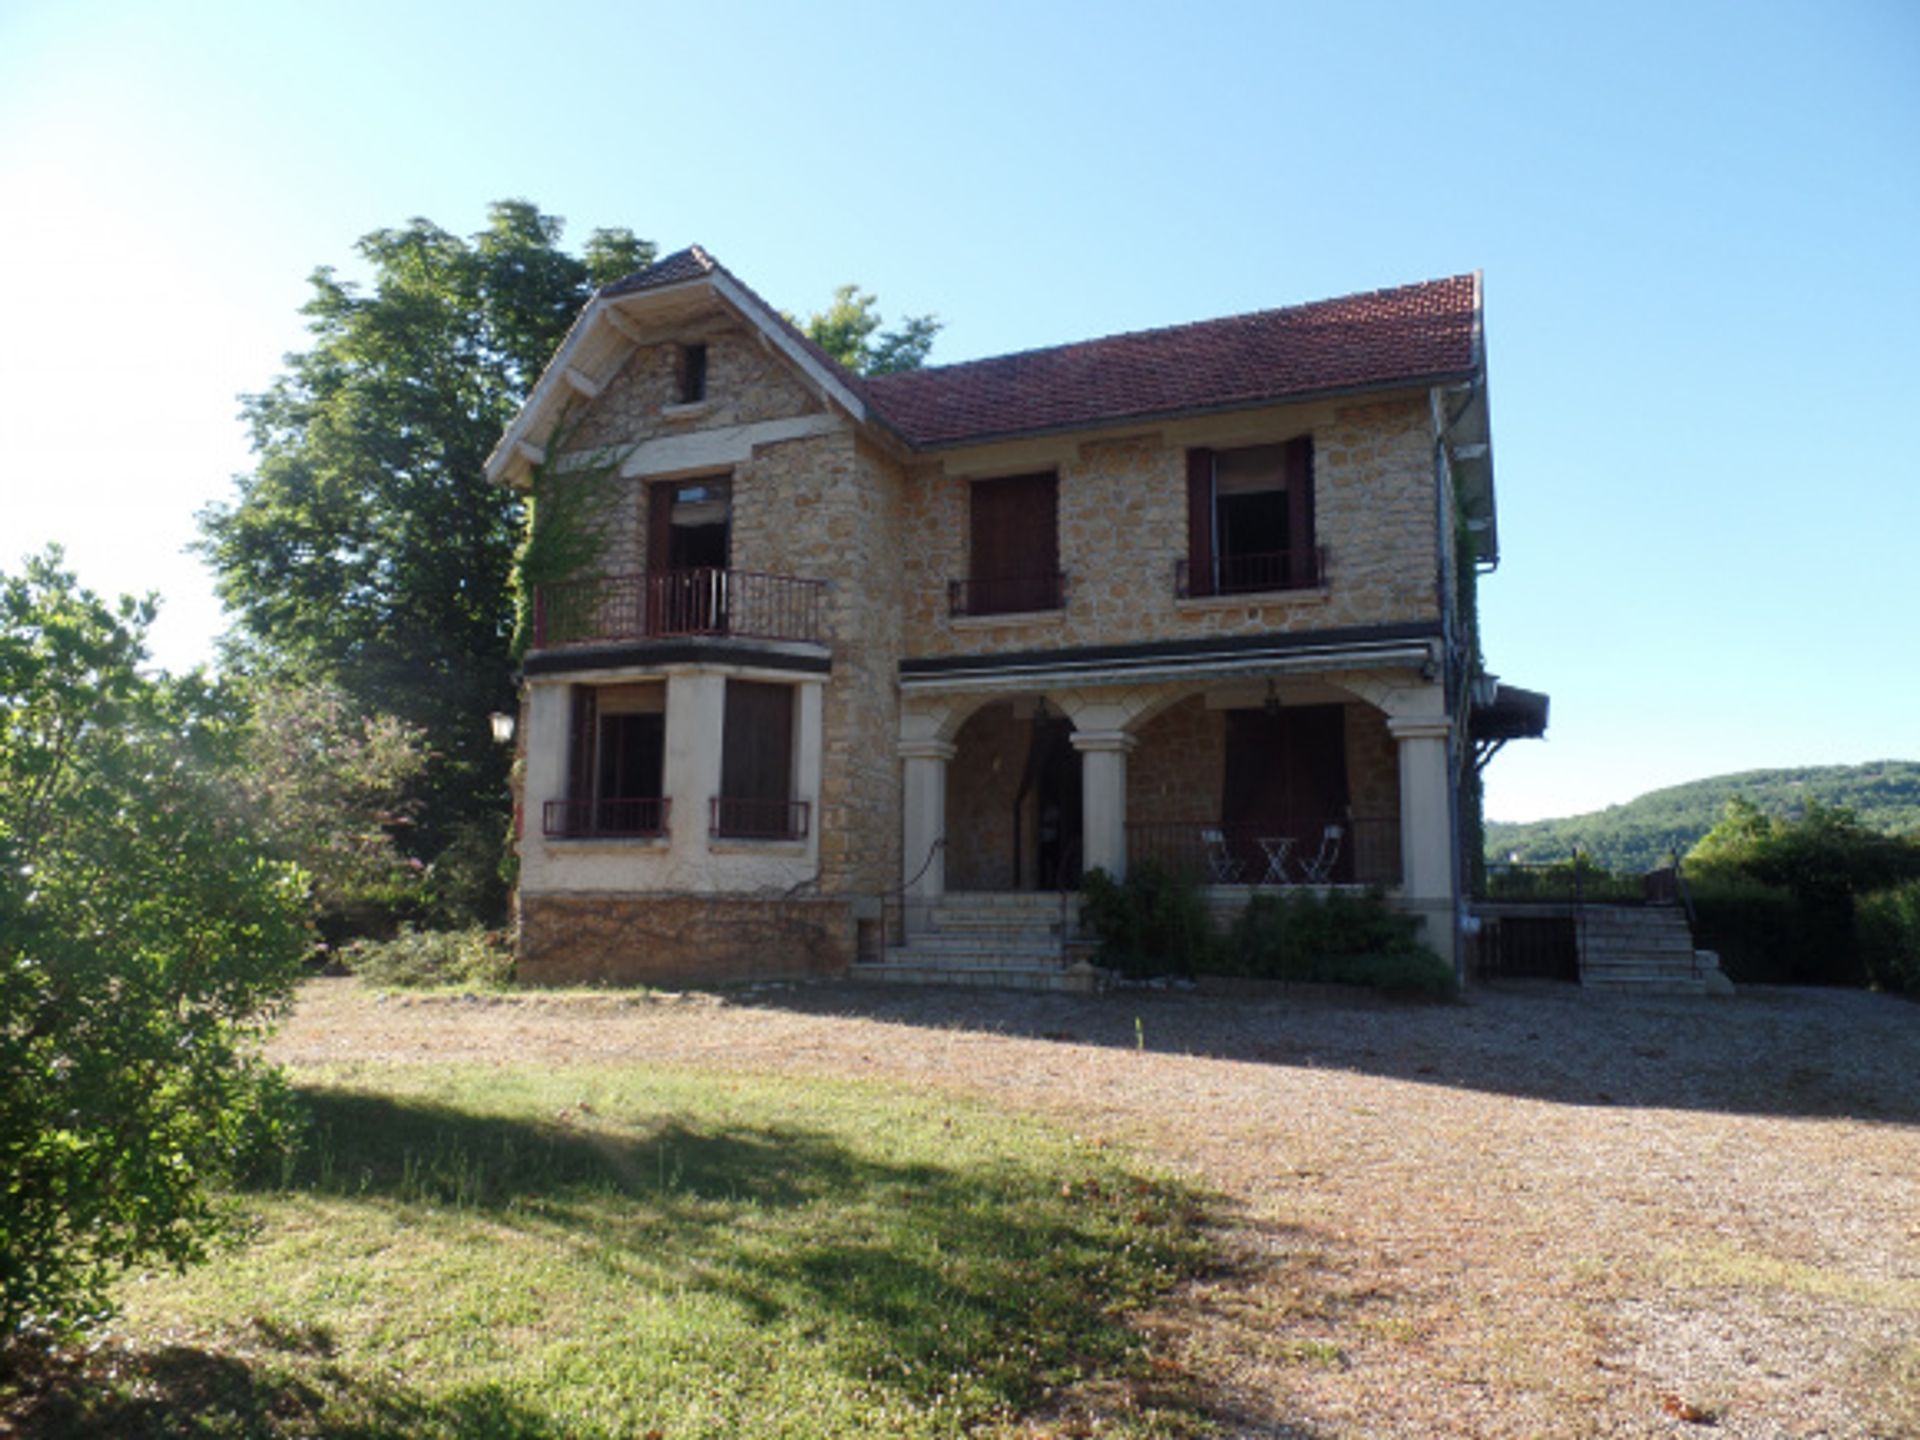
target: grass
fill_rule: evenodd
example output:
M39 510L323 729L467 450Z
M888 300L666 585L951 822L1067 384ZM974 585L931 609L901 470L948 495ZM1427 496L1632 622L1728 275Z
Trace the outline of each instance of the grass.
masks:
M1127 1322L1203 1260L1192 1196L1058 1130L981 1107L849 1083L716 1077L642 1069L366 1066L301 1074L315 1123L306 1153L247 1202L262 1218L254 1242L184 1275L137 1276L124 1286L123 1344L89 1361L87 1385L58 1384L12 1413L26 1435L219 1436L951 1436L1008 1431L1033 1415L1071 1416L1075 1394L1117 1395L1100 1434L1193 1434L1195 1411Z

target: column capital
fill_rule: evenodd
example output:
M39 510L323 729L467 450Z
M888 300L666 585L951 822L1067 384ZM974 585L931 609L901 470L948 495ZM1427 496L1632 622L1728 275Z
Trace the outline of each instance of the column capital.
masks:
M1083 752L1116 752L1124 754L1133 750L1138 744L1138 737L1123 730L1075 730L1070 737L1071 743L1076 750Z
M1446 717L1400 717L1387 719L1387 727L1391 736L1400 741L1419 739L1446 739L1451 734L1452 724Z
M933 739L904 739L897 742L897 753L901 759L925 759L945 762L953 759L957 752L957 746L950 742Z

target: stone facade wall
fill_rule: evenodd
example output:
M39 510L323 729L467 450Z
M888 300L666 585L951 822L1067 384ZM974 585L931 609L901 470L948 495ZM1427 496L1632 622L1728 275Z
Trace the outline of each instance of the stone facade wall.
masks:
M826 623L834 670L826 688L820 832L821 887L831 893L879 893L899 883L899 796L897 667L901 651L900 578L897 561L903 478L897 465L856 441L849 432L761 447L735 474L733 555L735 567L827 580Z
M979 709L961 726L955 741L956 755L948 765L945 868L947 888L957 891L1008 890L1016 887L1013 871L1013 806L1025 768L1032 737L1031 721L1016 717L1011 702L994 702ZM909 857L916 870L924 857Z
M1399 777L1398 746L1387 726L1387 717L1372 704L1356 703L1345 706L1345 733L1350 807L1353 821L1348 842L1354 855L1355 877L1360 883L1394 883L1399 879L1401 864L1399 849Z
M969 457L916 465L909 492L905 552L908 655L929 656L1195 638L1216 634L1290 632L1434 619L1439 615L1430 421L1423 396L1356 404L1311 404L1272 413L1265 435L1240 427L1214 436L1192 421L1173 431L1090 441L1065 447L1043 463L1025 451L1007 470L1056 468L1059 478L1059 551L1068 586L1065 612L1009 623L972 619L957 624L947 616L947 581L967 575L968 479L959 473ZM1308 430L1315 440L1316 540L1329 551L1329 582L1323 592L1178 602L1174 589L1175 563L1187 555L1186 451L1189 444L1238 445L1280 441Z
M1128 758L1126 814L1130 823L1148 825L1217 821L1220 816L1225 767L1226 711L1208 709L1202 695L1194 695L1171 706L1140 728L1138 746Z
M684 987L843 974L854 957L856 926L848 902L814 899L604 895L523 895L520 901L520 942L516 979L530 985L652 985Z
M754 336L737 324L709 324L666 343L638 347L592 401L582 404L560 430L565 451L623 448L656 436L818 413L823 405L789 367L766 352ZM705 343L708 349L706 395L699 414L670 419L661 412L677 403L682 343Z

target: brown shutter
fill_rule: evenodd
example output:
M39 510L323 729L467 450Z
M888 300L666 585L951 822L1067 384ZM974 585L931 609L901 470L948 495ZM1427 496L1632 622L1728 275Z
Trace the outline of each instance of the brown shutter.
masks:
M1058 481L1053 471L974 482L970 488L969 573L971 584L970 610L977 614L1051 609L1060 603L1056 578L1059 571L1058 528Z
M567 833L584 833L594 828L592 823L597 694L591 686L573 686L568 760L568 814L564 828Z
M650 575L664 575L670 567L671 545L671 519L675 490L674 482L653 482L648 489L647 569Z
M1292 585L1298 587L1317 585L1321 579L1317 566L1317 551L1314 532L1313 447L1312 439L1309 434L1287 442L1285 461L1288 500L1289 570Z
M787 685L730 679L726 682L721 791L726 799L772 803L787 802L791 797L792 726L795 690Z
M1213 484L1214 452L1206 447L1188 450L1188 544L1186 593L1191 596L1213 595Z

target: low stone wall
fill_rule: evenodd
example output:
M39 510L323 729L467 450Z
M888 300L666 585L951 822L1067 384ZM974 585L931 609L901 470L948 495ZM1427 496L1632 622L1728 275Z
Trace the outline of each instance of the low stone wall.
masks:
M654 985L683 987L844 974L855 955L854 907L851 900L568 894L521 896L516 978L526 985Z

